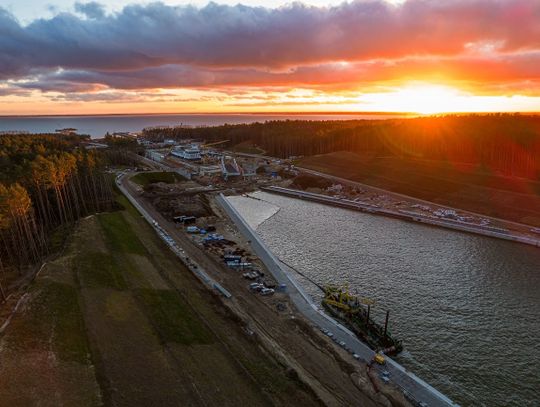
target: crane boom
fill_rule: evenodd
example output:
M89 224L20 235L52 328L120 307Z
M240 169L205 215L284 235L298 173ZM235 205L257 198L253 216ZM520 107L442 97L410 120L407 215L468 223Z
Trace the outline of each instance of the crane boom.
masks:
M224 140L216 142L200 145L202 146L200 146L201 148L206 147L213 146L225 143L231 141L229 140Z

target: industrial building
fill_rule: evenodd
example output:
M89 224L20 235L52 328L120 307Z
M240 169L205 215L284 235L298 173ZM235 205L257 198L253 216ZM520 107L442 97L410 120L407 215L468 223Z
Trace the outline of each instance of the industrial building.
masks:
M172 155L186 160L191 160L193 161L201 159L201 151L199 145L195 144L187 145L179 146L175 147L171 152Z

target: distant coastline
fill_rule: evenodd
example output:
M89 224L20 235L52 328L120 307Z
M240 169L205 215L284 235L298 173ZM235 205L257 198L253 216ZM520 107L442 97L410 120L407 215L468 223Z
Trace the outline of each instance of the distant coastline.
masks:
M108 132L137 132L146 127L187 125L192 126L217 126L227 124L245 124L275 120L374 120L393 119L415 117L408 113L398 113L368 112L354 113L350 112L342 113L316 113L312 112L306 113L297 112L291 113L280 112L282 113L220 113L216 114L198 113L190 114L186 113L178 114L169 113L165 114L117 114L95 115L38 115L0 116L0 131L26 131L32 133L54 133L56 129L67 128L75 128L79 134L87 134L94 138L101 138Z
M494 115L498 114L505 115L511 115L515 114L522 115L540 115L540 111L513 111L491 112L453 112L425 114L415 112L355 111L323 111L319 112L305 111L307 112L297 111L261 112L253 111L255 112L191 112L175 113L171 112L157 113L148 112L138 113L109 113L63 114L0 114L0 119L7 118L39 118L72 117L114 117L169 116L386 116L407 117L430 116L469 115Z
M380 116L419 116L420 114L412 112L385 112L381 111L373 112L364 111L354 112L325 111L319 112L287 112L282 112L196 112L172 113L100 113L78 114L0 114L0 118L29 118L52 117L106 117L129 116L217 116L241 116L245 115L266 116L319 116L334 115L338 116L342 115L351 116L367 116L371 115Z

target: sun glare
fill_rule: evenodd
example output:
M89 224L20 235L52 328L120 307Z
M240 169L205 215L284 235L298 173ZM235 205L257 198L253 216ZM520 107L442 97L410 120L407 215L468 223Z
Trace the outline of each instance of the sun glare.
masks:
M430 114L454 111L460 107L459 99L462 97L457 90L442 86L420 85L404 89L397 93L396 98L401 99L404 104L408 105L410 110L422 114Z
M464 106L464 101L468 96L456 89L440 85L418 84L409 85L397 90L385 93L379 93L365 96L373 103L386 106L388 110L395 111L404 111L422 114L430 114L461 111Z

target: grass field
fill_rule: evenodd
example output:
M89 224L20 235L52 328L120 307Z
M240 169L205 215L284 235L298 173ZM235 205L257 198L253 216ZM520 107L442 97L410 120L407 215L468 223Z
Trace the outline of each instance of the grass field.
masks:
M137 297L144 303L150 314L152 320L156 326L163 342L173 342L186 345L203 344L211 344L215 342L215 339L207 327L197 318L192 313L186 305L174 291L166 290L157 290L141 289L136 292Z
M163 182L164 183L170 184L185 180L183 177L176 173L172 172L145 172L135 175L130 179L141 186L146 186L153 183Z
M114 405L123 406L146 405L220 405L227 406L250 405L317 405L318 401L309 390L294 377L289 377L284 367L261 350L258 344L247 338L239 322L224 312L222 304L201 285L158 238L148 224L125 202L126 210L98 215L81 221L65 254L53 262L46 265L30 290L26 304L15 316L0 341L0 405Z
M499 176L488 169L450 163L405 159L394 157L361 156L347 151L328 154L303 158L297 165L307 168L422 199L491 216L532 225L540 226L540 182Z

